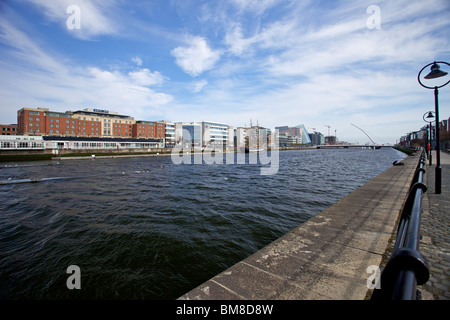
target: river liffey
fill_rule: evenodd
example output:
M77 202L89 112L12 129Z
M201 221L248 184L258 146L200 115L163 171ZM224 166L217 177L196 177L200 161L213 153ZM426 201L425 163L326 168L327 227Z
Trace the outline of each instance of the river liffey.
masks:
M278 173L271 175L260 175L260 165L240 164L186 164L176 165L169 156L32 162L2 163L0 173L0 223L0 299L175 299L253 253L320 212L390 167L394 160L403 159L406 155L392 148L382 148L378 150L350 148L346 149L317 149L286 151L280 152ZM68 279L73 275L66 268L74 265L78 267L80 289L68 289ZM26 179L33 179L35 183L28 183Z

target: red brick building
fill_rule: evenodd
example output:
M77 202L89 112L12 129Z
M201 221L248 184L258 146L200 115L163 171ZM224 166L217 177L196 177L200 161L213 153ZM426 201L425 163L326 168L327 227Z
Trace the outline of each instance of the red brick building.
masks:
M147 121L137 121L133 126L133 132L132 130L133 137L138 138L143 138L164 139L165 137L165 124L166 123L157 121L153 122Z
M64 136L91 137L109 137L136 138L165 139L165 123L162 121L136 121L132 117L105 110L95 109L86 109L78 111L69 111L64 113L51 111L46 108L23 108L18 111L18 117L17 134L22 135Z
M27 108L23 108L18 111L18 135L24 135L75 136L94 136L101 137L101 121L82 120L75 118L70 114L67 113L55 112L40 108L36 109Z
M18 133L18 127L16 124L12 124L6 125L0 124L0 134L3 135L17 135Z

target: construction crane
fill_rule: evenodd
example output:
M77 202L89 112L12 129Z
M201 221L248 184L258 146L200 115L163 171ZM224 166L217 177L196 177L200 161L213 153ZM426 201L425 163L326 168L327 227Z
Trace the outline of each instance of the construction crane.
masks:
M330 130L331 126L329 125L323 125L327 127L328 127L328 136L330 136Z

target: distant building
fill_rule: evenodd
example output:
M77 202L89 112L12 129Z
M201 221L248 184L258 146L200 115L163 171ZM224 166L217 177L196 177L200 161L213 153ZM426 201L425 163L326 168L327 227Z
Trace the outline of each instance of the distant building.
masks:
M168 148L174 147L176 142L175 135L175 125L173 122L165 120L163 120L159 122L163 122L165 125L165 146Z
M18 110L17 117L18 117L17 134L24 135L58 136L67 137L87 137L110 138L127 138L150 139L157 139L164 141L166 133L165 130L165 123L162 121L137 121L132 117L101 109L86 109L75 111L59 112L51 111L47 108L23 108Z
M0 129L1 135L17 135L18 131L18 127L17 124L11 124L5 125L7 124L0 124Z
M336 145L337 141L336 136L325 136L325 144L330 145Z
M285 133L290 136L293 136L302 137L302 129L297 127L279 126L274 128L277 130L279 130L279 133Z
M311 144L311 140L304 125L299 125L294 127L282 126L275 127L276 131L278 129L280 134L287 134L288 137L294 137L289 139L291 140L289 141L297 143L300 145L309 145Z
M208 121L204 121L200 122L181 122L175 123L175 143L179 145L197 147L224 147L222 148L232 147L234 143L234 131L233 127L226 124Z
M0 151L7 150L44 150L45 146L44 145L44 141L42 136L32 136L10 135L4 135L0 137Z
M312 145L324 145L325 143L325 138L323 134L315 131L314 133L309 133L309 135L311 142Z

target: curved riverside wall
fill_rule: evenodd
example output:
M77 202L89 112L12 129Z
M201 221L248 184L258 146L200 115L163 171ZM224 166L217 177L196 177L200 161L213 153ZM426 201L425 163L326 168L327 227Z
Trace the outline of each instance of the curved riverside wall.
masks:
M393 166L336 203L244 260L236 264L179 298L181 300L362 300L372 293L370 278L374 278L374 269L379 267L392 237L396 235L397 225L420 156L409 156L403 160L401 166Z

